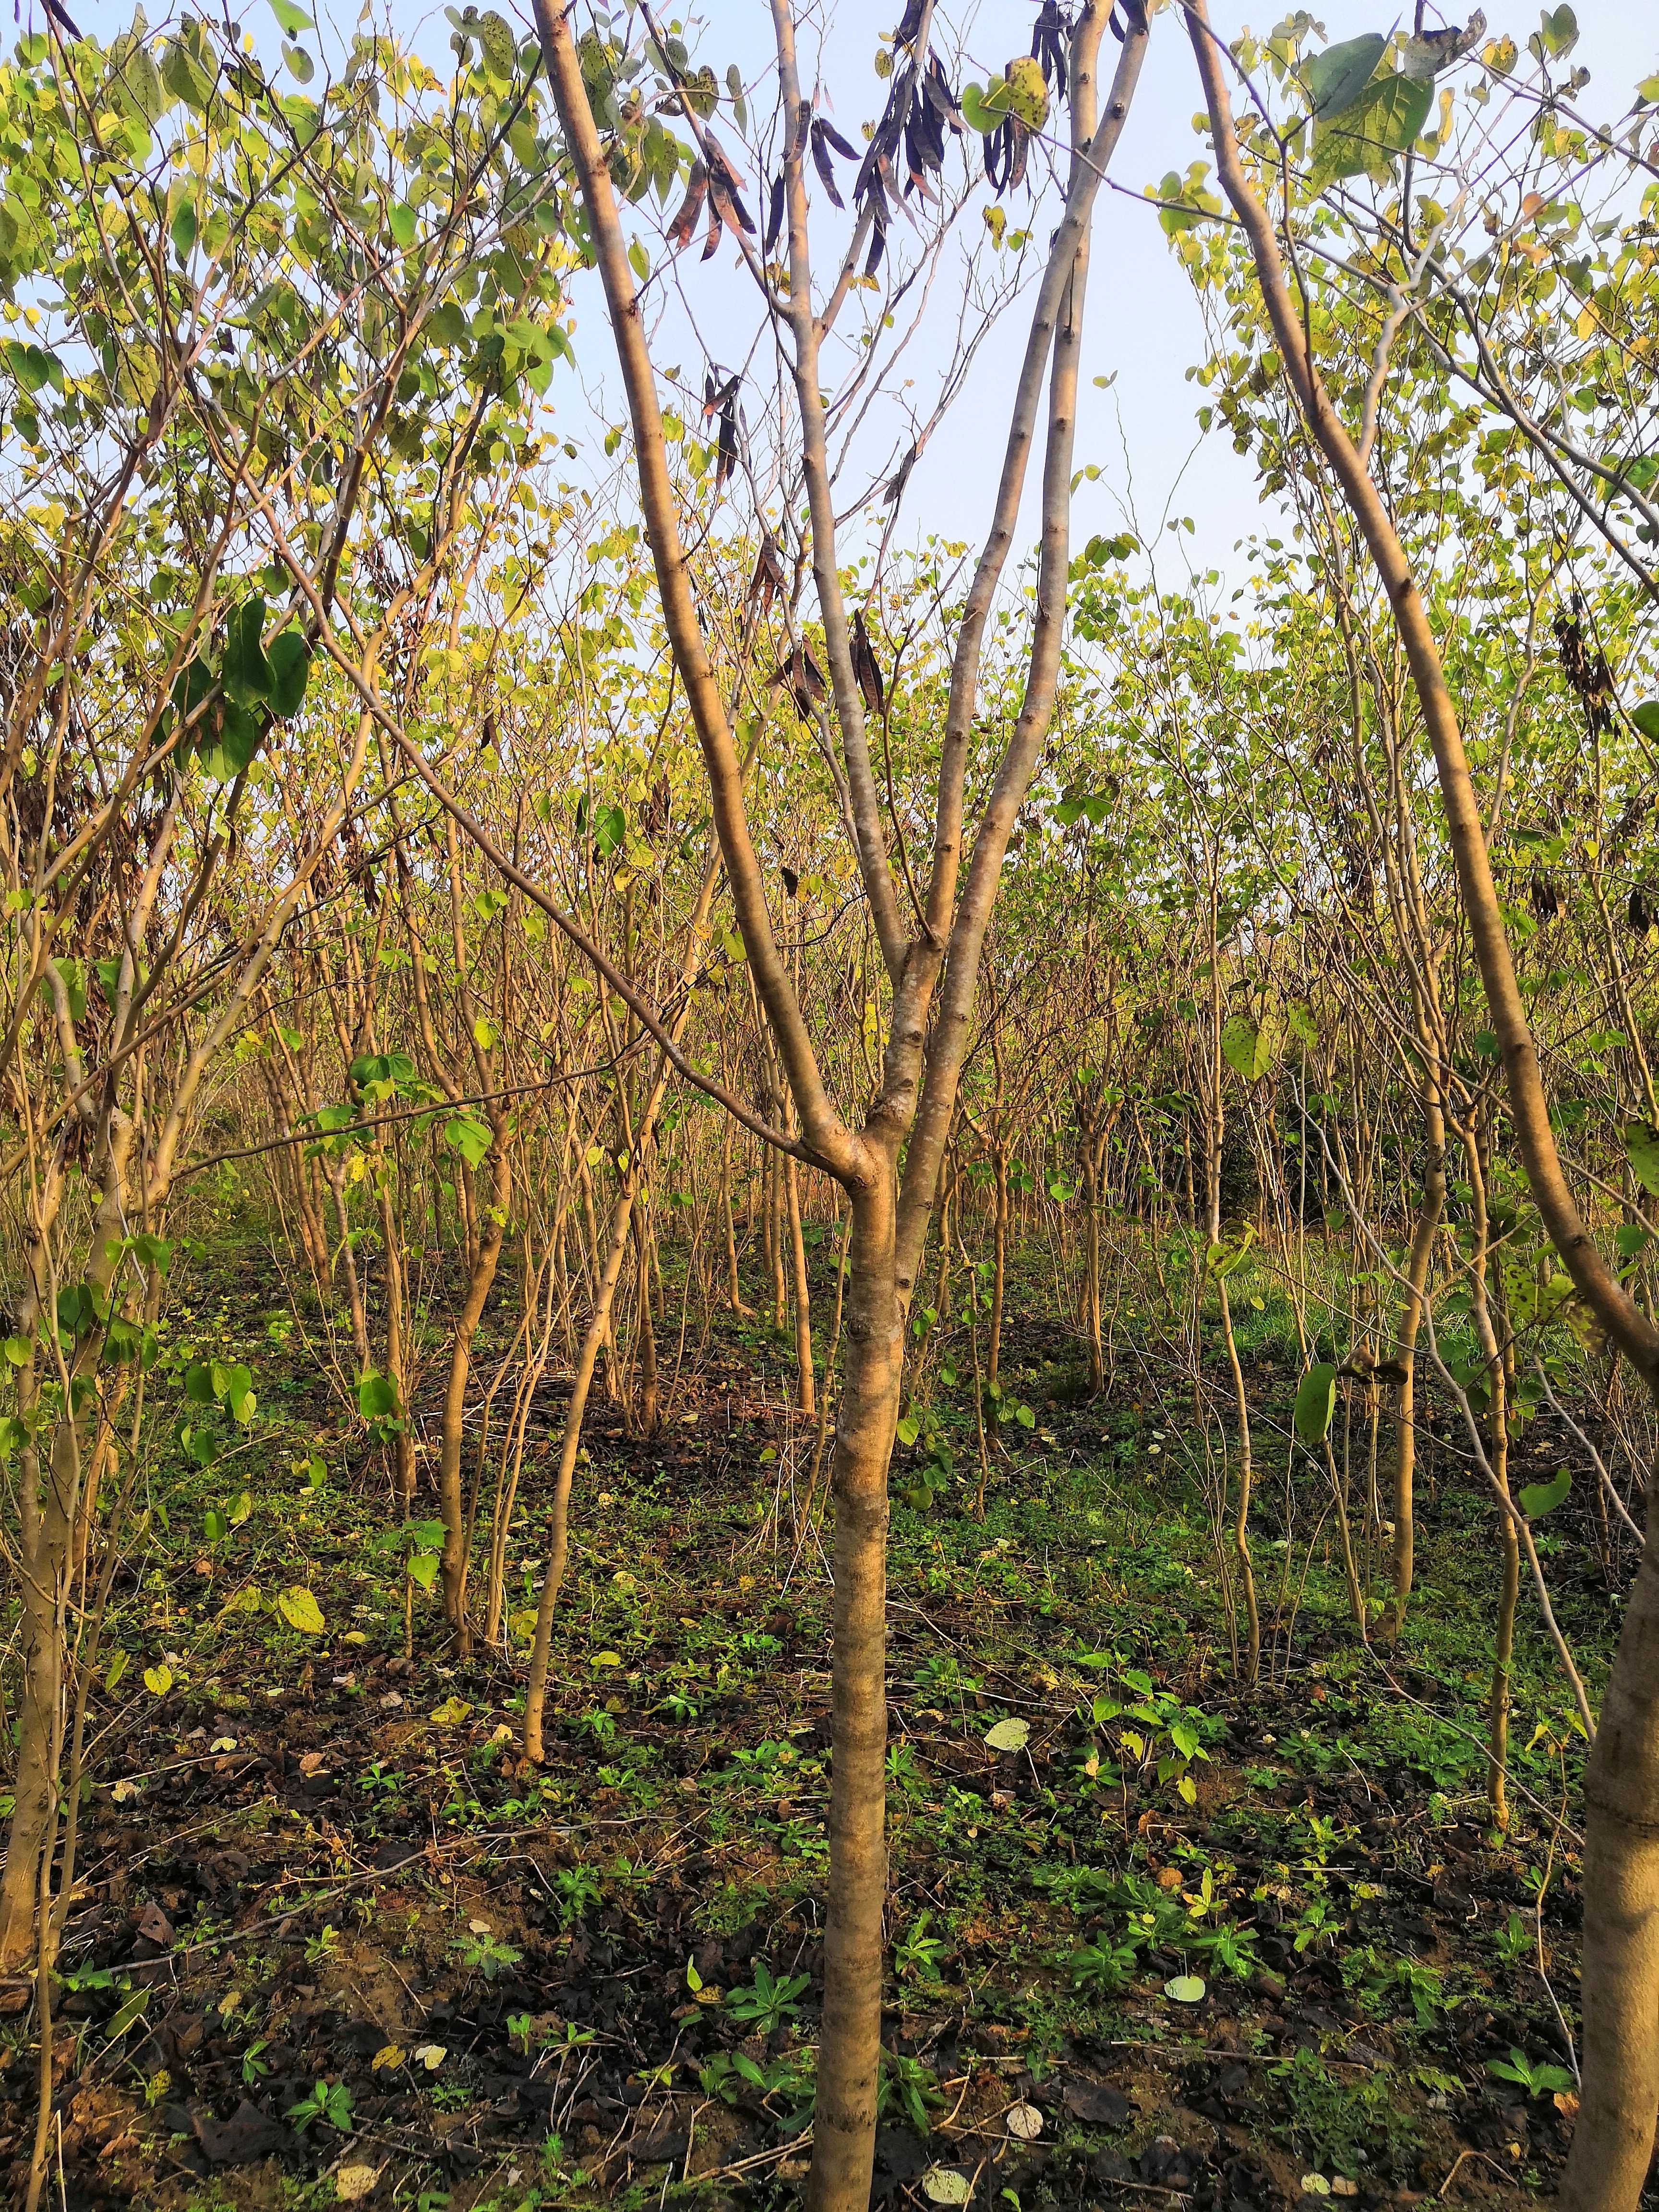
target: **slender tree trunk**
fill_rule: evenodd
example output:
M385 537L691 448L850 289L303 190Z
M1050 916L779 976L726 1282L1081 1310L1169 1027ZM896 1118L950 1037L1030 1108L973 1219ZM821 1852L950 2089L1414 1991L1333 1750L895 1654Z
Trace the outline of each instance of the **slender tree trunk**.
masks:
M792 1158L784 1163L788 1222L793 1276L795 1331L798 1369L798 1404L800 1413L810 1417L816 1412L810 1294L800 1212L798 1164Z
M887 1474L902 1383L902 1328L896 1282L895 1202L891 1168L872 1188L853 1192L847 1334L831 1478L834 1503L832 1650L833 1759L829 1826L831 1856L824 1949L824 2001L815 2117L813 2202L837 2209L867 2203L871 2185L879 2057L886 1865L884 1829Z
M344 1162L331 1162L326 1177L333 1202L340 1243L338 1257L345 1276L349 1322L353 1346L360 1374L371 1364L366 1310L350 1231L351 1227L345 1194Z
M724 1117L720 1176L720 1197L725 1233L729 1300L733 1314L741 1319L750 1312L742 1298L736 1231L732 1204L732 1162L734 1125L729 1116Z
M656 1435L659 1415L659 1389L653 1300L652 1240L645 1208L636 1201L633 1209L632 1233L635 1249L637 1307L635 1360L639 1382L633 1423L637 1433L647 1439Z
M1426 1159L1423 1189L1408 1255L1395 1356L1402 1372L1398 1389L1394 1474L1393 1593L1382 1627L1385 1641L1395 1642L1403 1629L1412 1589L1414 1568L1415 1503L1415 1352L1424 1313L1430 1269L1446 1196L1445 1133L1437 1075L1431 1067L1425 1074L1423 1103Z
M775 1152L769 1155L770 1171L767 1204L768 1255L773 1285L774 1328L781 1334L786 1326L787 1316L787 1291L784 1254L784 1233L787 1209L785 1163ZM771 1103L775 1111L775 1097Z
M1620 1288L1582 1219L1556 1148L1538 1057L1519 988L1464 744L1426 605L1386 507L1320 379L1285 276L1273 223L1242 167L1228 85L1203 0L1187 0L1188 28L1206 100L1219 180L1250 245L1266 307L1295 401L1335 475L1389 598L1432 750L1462 905L1504 1067L1512 1122L1529 1188L1547 1231L1577 1289L1656 1398L1659 1395L1659 1329ZM1650 1485L1647 1540L1626 1615L1586 1773L1582 1989L1583 2043L1581 2108L1561 2192L1564 2212L1634 2212L1650 2160L1659 2101L1659 1559L1655 1559L1659 1484Z
M1586 1833L1583 1879L1581 2105L1560 2200L1565 2212L1632 2212L1640 2198L1651 2160L1659 2098L1659 1482L1650 1479L1645 1546L1630 1595L1585 1773Z
M0 1971L17 1967L33 1947L36 1905L46 1893L48 1871L43 1863L56 1822L58 1755L62 1741L69 1559L96 1396L91 1386L101 1350L101 1330L84 1339L68 1363L72 1384L86 1383L84 1399L71 1389L69 1407L53 1424L44 1486L38 1456L32 1445L20 1455L20 1485L24 1492L21 1522L20 1595L22 1659L13 1808L0 1887ZM105 1135L106 1171L87 1264L86 1281L101 1300L109 1292L127 1216L127 1175L133 1132L125 1116L111 1116ZM43 1240L32 1248L27 1319L37 1334L41 1315L52 1327L53 1287L46 1274L46 1254ZM20 1403L37 1402L39 1346L20 1382ZM53 1168L46 1200L55 1213L58 1170Z
M1101 1278L1098 1171L1093 1146L1085 1133L1085 1301L1090 1360L1090 1391L1097 1396L1104 1386Z
M412 1419L409 1404L409 1379L405 1346L405 1281L403 1263L401 1224L389 1176L378 1192L382 1239L386 1309L386 1373L402 1409L399 1425L392 1445L395 1488L403 1510L407 1514L415 1492L416 1475Z
M1000 1361L1004 1312L1009 1223L1008 1164L1005 1142L1000 1131L994 1143L994 1270L986 1376L989 1386L1000 1383Z
M495 1131L490 1206L483 1224L465 1297L455 1327L443 1413L438 1481L440 1512L444 1526L441 1571L446 1616L464 1656L472 1649L471 1628L465 1602L470 1560L461 1466L465 1414L474 1339L498 1268L512 1193L512 1158L502 1128Z
M544 1724L552 1622L568 1562L569 1498L580 1443L583 1419L600 1347L605 1340L611 1310L629 1239L639 1163L637 1149L625 1173L612 1215L608 1245L593 1307L573 1376L549 1513L546 1559L528 1676L521 1741L524 1756L539 1764L544 1758Z

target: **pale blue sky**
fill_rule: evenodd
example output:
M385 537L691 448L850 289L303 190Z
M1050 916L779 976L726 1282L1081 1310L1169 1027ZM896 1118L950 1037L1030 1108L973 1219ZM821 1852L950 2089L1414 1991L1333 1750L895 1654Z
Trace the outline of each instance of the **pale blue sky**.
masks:
M1107 392L1086 380L1078 436L1078 464L1097 463L1101 479L1079 486L1075 540L1117 526L1127 497L1149 534L1167 514L1191 515L1198 526L1187 548L1198 562L1231 567L1233 544L1261 521L1251 470L1222 436L1200 441L1194 416L1203 395L1183 377L1204 349L1199 308L1151 210L1114 193L1103 196L1097 228L1087 321L1087 378L1115 377ZM1006 390L1023 338L1024 315L1018 302L976 358L967 388L915 469L906 501L907 538L926 528L973 542L981 535L994 484ZM1192 122L1199 97L1189 49L1178 21L1168 12L1156 19L1141 86L1112 174L1133 192L1203 154ZM842 130L856 142L859 122L875 118L884 90L871 68L879 33L896 21L900 0L847 0L802 9L803 74L819 69ZM1637 0L1583 0L1577 62L1593 72L1583 104L1590 114L1614 120L1629 108L1634 82L1659 66L1659 15ZM734 58L752 82L769 54L769 15L762 0L721 0L692 17L694 50L720 69ZM986 73L1028 44L1033 0L967 0L939 12L963 26L969 56ZM697 299L702 333L754 326L754 295L727 250L686 289ZM596 287L577 300L580 375L603 410L611 381ZM905 356L916 406L925 414L957 319L953 302L935 295L939 341L921 340ZM443 8L390 0L392 21L441 72L452 65ZM1317 13L1333 40L1395 26L1370 0L1337 0ZM106 40L131 19L130 0L71 0L83 27ZM1212 0L1218 30L1270 29L1279 10ZM312 0L328 46L350 33L357 11L340 0ZM1487 0L1492 28L1523 40L1537 21L1536 11ZM576 434L572 412L581 402L562 369L552 389L562 434ZM276 44L262 0L248 0L243 17L263 46ZM696 345L670 332L662 356L696 366ZM496 0L495 4L528 29L528 10ZM821 258L842 234L826 227Z

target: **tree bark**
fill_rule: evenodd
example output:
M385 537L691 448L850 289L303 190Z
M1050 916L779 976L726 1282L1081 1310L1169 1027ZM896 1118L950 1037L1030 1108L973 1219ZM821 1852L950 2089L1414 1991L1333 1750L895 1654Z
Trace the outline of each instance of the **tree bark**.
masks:
M811 2202L827 2211L869 2203L879 2060L885 1873L885 1565L887 1474L902 1385L902 1322L896 1281L895 1196L891 1164L871 1187L854 1192L844 1360L831 1476L834 1503L832 1694L834 1745L830 1812L830 1868L824 1947L824 2003L817 2075Z
M465 1301L456 1322L443 1411L438 1482L440 1513L444 1527L441 1569L446 1616L463 1655L470 1654L473 1642L465 1601L470 1564L461 1464L466 1395L471 1375L472 1345L498 1268L512 1194L512 1161L504 1128L497 1125L494 1133L490 1206L482 1227Z
M1389 514L1309 355L1302 321L1290 295L1273 223L1241 164L1228 88L1205 0L1187 0L1187 23L1209 112L1219 179L1249 242L1276 343L1297 406L1335 476L1390 600L1435 760L1460 897L1502 1058L1517 1149L1544 1226L1579 1295L1659 1399L1659 1330L1617 1283L1579 1213L1556 1147L1539 1062L1516 977L1465 748L1427 609ZM1635 2212L1650 2160L1659 2108L1659 1575L1652 1492L1646 1545L1629 1602L1587 1771L1581 2107L1560 2197L1566 2212Z

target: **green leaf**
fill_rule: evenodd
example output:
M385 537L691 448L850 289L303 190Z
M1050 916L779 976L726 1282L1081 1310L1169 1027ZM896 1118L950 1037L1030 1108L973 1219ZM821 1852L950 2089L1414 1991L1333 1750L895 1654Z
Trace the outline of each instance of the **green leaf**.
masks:
M1519 1503L1528 1519L1535 1519L1552 1510L1564 1501L1571 1491L1572 1479L1570 1470L1563 1469L1549 1482L1526 1486L1518 1493Z
M1310 1367L1301 1381L1293 1406L1293 1424L1297 1437L1306 1445L1322 1443L1328 1432L1335 1406L1336 1367L1329 1363L1319 1363Z
M152 126L159 119L168 104L154 59L135 27L117 38L110 46L108 87L117 106L126 114Z
M357 1390L360 1412L366 1420L375 1421L400 1418L402 1408L397 1390L390 1378L372 1369L360 1377Z
M187 198L181 200L173 215L169 228L169 234L176 258L181 265L188 261L198 235L198 221L194 203Z
M220 784L231 783L246 770L256 756L264 736L264 726L258 715L245 707L234 703L228 704L217 737L202 746L198 756L204 772Z
M198 112L205 110L211 94L212 82L183 38L177 38L168 43L162 65L162 82L167 91Z
M406 251L413 246L417 234L418 220L415 210L404 202L392 205L387 211L387 227L393 240L399 248Z
M291 0L267 0L282 32L288 37L293 38L301 31L314 28L313 20Z
M112 2042L126 2033L142 2016L149 2002L151 1992L147 1987L134 1991L125 1998L111 2018L105 2033L106 2042Z
M64 986L71 1022L77 1024L84 1019L87 1009L88 969L84 960L66 957L54 958L52 964Z
M1541 11L1540 38L1546 51L1553 58L1559 58L1568 54L1577 43L1579 29L1575 10L1565 2L1553 11Z
M1164 1994L1173 2001L1183 2004L1196 2004L1203 2000L1207 1986L1202 1977L1184 1973L1164 1983Z
M493 78L504 82L510 80L514 74L517 53L517 43L512 27L500 13L491 10L483 15L476 26L486 69Z
M464 1113L454 1115L444 1126L444 1139L449 1147L461 1155L470 1167L477 1168L489 1153L494 1136L488 1125L476 1115Z
M959 103L963 119L970 130L982 136L990 136L999 128L1004 118L1004 109L992 103L1006 91L1004 79L994 76L984 89L971 82L963 85Z
M1659 701L1649 701L1639 705L1632 711L1631 720L1641 733L1656 742L1659 742Z
M1030 1737L1030 1723L1023 1718L1010 1717L997 1722L985 1733L983 1740L988 1747L999 1753L1016 1753L1024 1748Z
M1386 50L1387 40L1382 33L1370 33L1331 46L1310 58L1305 70L1312 112L1317 118L1330 118L1353 106L1364 94Z
M273 641L267 654L268 678L267 697L272 714L280 719L289 719L297 713L305 696L312 657L311 649L299 630L291 628L279 634Z
M307 1587L294 1586L279 1593L276 1601L277 1608L285 1620L296 1630L309 1635L320 1635L325 1630L324 1619L314 1596Z
M466 344L470 337L470 327L465 313L454 301L446 301L434 310L425 321L424 329L435 343L446 348L453 348Z
M271 672L262 645L265 611L264 599L256 594L233 609L227 618L226 640L222 665L222 682L231 700L244 707L267 700L270 690Z
M1659 1128L1646 1120L1632 1120L1626 1124L1622 1133L1624 1144L1632 1170L1644 1188L1651 1194L1659 1195Z
M1234 1015L1223 1024L1220 1041L1224 1058L1245 1081L1256 1082L1267 1072L1278 1056L1279 1036L1277 1024L1267 1020L1259 1025L1249 1015Z
M1406 149L1421 131L1432 104L1432 86L1396 73L1372 85L1361 100L1339 120L1316 124L1313 157L1308 174L1309 187L1316 191L1333 183L1360 173L1384 179L1395 157Z
M23 391L33 395L51 381L58 391L63 387L63 370L56 357L37 345L11 338L4 343L3 354L12 374Z

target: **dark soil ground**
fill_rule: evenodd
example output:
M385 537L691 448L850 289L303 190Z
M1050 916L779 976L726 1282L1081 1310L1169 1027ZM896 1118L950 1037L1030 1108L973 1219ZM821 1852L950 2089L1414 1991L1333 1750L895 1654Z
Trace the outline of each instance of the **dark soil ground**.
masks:
M540 1771L516 1759L522 1662L453 1656L434 1599L415 1590L411 1662L380 1456L268 1332L275 1288L251 1257L176 1324L178 1352L246 1358L264 1401L249 1436L209 1470L157 1468L152 1524L117 1593L106 1647L131 1662L93 1701L91 1781L52 2040L52 2200L69 2208L526 2207L793 2204L806 2164L826 1851L827 1582L817 1534L793 1528L813 1436L787 1412L780 1351L763 1332L714 1343L650 1442L599 1404L575 1500L579 1544L556 1638L556 1717ZM1565 1698L1529 1616L1516 1680L1516 1821L1507 1840L1486 1826L1480 1743L1495 1571L1489 1514L1445 1451L1425 1487L1420 1604L1400 1650L1375 1658L1358 1644L1312 1473L1264 1481L1259 1534L1269 1678L1250 1696L1234 1683L1190 1398L1083 1398L1058 1340L1014 1334L1006 1422L979 1518L971 1420L947 1476L925 1430L902 1457L893 1522L890 2001L876 2201L1054 2208L1130 2203L1249 2212L1330 2194L1373 2205L1509 2200L1552 2185L1573 2111L1561 2023L1576 2008L1577 1791ZM0 2154L20 2202L37 2111L32 1989L17 1984L0 2027ZM1588 1530L1565 1522L1553 1563L1563 1613L1593 1665L1614 1616ZM538 1413L509 1603L532 1605L554 1393ZM323 1632L292 1627L270 1599L296 1583L314 1593ZM203 1514L247 1491L247 1516L205 1541Z

